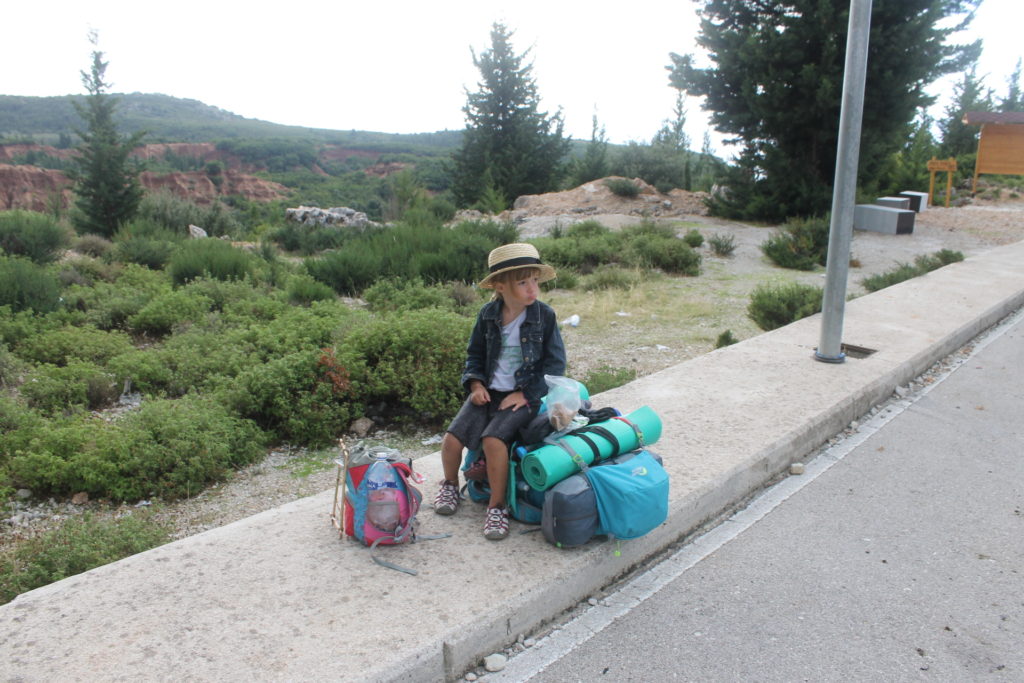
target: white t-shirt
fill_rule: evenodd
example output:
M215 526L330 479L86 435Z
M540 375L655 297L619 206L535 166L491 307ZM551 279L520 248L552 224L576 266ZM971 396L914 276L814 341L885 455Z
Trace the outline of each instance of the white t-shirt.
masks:
M526 316L525 308L518 316L506 325L502 326L501 332L502 336L502 346L493 377L490 384L490 388L499 391L513 391L516 386L515 372L523 365L523 357L520 339L520 327Z

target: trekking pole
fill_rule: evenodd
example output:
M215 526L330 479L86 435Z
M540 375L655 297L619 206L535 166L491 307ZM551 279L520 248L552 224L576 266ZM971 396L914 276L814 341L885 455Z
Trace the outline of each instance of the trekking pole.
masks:
M336 505L339 498L339 486L340 488L340 509L338 520L339 535L343 538L345 537L345 505L347 486L347 472L350 460L350 454L343 438L339 438L338 441L342 457L339 463L339 473L336 481L335 496Z

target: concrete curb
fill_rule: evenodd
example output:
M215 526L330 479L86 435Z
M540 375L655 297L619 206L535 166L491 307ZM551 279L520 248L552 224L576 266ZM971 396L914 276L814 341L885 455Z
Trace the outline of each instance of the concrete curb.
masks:
M480 537L483 511L473 506L448 519L423 511L423 532L451 531L450 539L389 548L389 560L421 570L418 578L377 568L359 545L338 540L327 520L332 490L27 593L0 608L0 678L38 682L59 677L87 680L453 680L488 655L543 624L748 497L913 378L1024 303L1024 242L988 252L847 304L843 340L877 351L835 366L812 360L821 322L817 316L713 352L595 397L595 404L628 411L651 404L663 421L662 439L651 448L662 455L672 480L669 520L644 538L620 543L594 541L580 549L555 550L537 534L516 534L498 545ZM439 457L418 460L417 467L431 482L440 477Z

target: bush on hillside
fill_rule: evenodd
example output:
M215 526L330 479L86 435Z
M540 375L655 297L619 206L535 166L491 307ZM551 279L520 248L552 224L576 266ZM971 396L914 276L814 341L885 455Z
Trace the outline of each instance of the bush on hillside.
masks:
M761 329L766 331L778 328L821 311L823 290L819 287L794 282L780 285L758 285L752 293L747 311L749 316Z
M251 274L253 264L249 255L224 241L215 239L206 238L188 241L180 245L170 260L167 269L174 286L180 286L201 277L206 277L221 280L243 280Z
M70 242L70 232L54 218L46 214L22 210L0 211L0 251L12 256L22 256L38 264L51 263L57 259Z
M95 498L130 501L157 496L169 500L195 495L211 482L223 479L231 469L249 464L263 455L265 438L252 423L230 415L223 406L202 397L188 396L181 399L145 401L140 408L114 423L82 414L63 421L51 421L43 428L36 427L31 434L21 435L22 441L30 437L31 447L10 457L9 470L14 484L31 489L38 495L68 495L83 491Z
M48 363L53 365L62 366L73 360L89 361L101 365L105 364L109 359L131 349L132 343L129 335L118 331L104 331L89 325L76 326L66 325L59 328L40 332L21 342L14 350L18 355L34 363Z
M60 302L60 288L56 275L49 269L35 264L25 258L0 256L0 306L9 306L14 311L33 311L37 313L47 313L57 309Z
M631 180L623 178L610 178L605 180L605 184L611 192L617 196L625 198L635 198L639 193L639 187Z
M348 369L360 400L364 405L377 407L380 413L399 422L438 424L454 416L462 402L463 394L459 381L463 369L465 350L473 320L467 317L434 309L400 312L368 319L348 330L338 348L338 362Z
M25 399L29 406L47 415L56 415L81 409L96 410L109 406L118 398L120 392L112 374L93 363L85 361L72 361L67 366L61 367L48 364L39 365L19 388L20 395Z
M829 218L793 219L785 224L761 245L762 252L778 266L800 270L811 270L826 264L829 233Z

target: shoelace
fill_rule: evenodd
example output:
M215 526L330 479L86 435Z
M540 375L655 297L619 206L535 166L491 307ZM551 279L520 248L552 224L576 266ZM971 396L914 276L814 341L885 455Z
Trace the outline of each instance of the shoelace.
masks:
M484 526L488 529L497 529L504 530L508 528L508 519L504 511L499 508L489 508L487 514L487 518Z
M454 486L450 484L445 484L440 488L435 500L435 504L450 506L456 506L459 501L459 496L458 489Z

